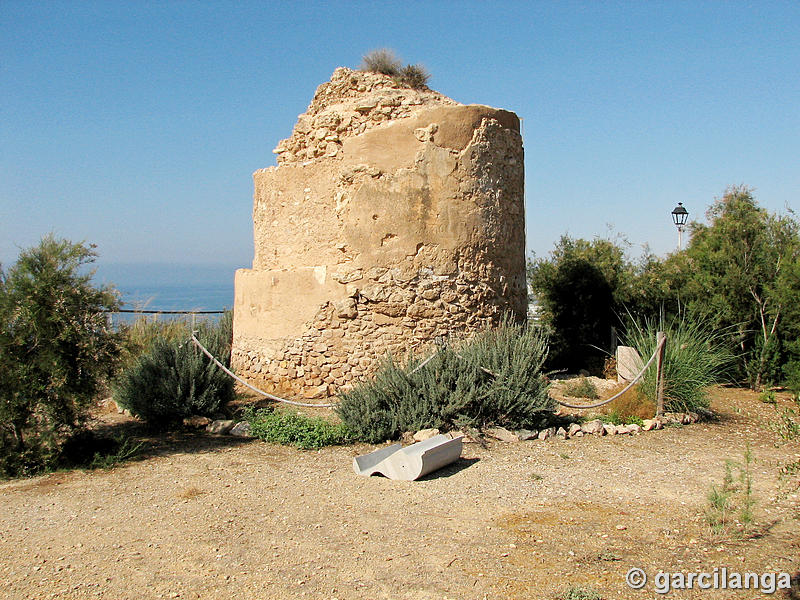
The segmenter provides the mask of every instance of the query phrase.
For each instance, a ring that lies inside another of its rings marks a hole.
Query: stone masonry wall
[[[306,114],[300,116],[291,137],[277,145],[278,166],[256,171],[254,205],[255,254],[252,268],[236,271],[233,365],[237,372],[273,393],[311,398],[330,396],[372,373],[387,352],[402,358],[409,352],[422,353],[435,338],[469,334],[497,323],[506,311],[522,321],[526,311],[523,186],[523,153],[518,120],[513,113],[478,105],[461,105],[435,92],[401,88],[386,76],[336,69],[331,81],[320,86]]]

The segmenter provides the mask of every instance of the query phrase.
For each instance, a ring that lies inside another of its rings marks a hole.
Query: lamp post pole
[[[678,230],[678,251],[682,250],[682,234],[688,218],[688,211],[683,207],[682,203],[679,202],[677,207],[671,212],[673,220]]]

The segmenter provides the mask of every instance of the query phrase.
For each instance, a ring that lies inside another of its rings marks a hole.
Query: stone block
[[[495,427],[493,428],[489,428],[485,430],[486,435],[495,439],[505,442],[519,442],[520,438],[514,433],[504,428],[500,427]]]
[[[618,346],[616,353],[616,364],[618,380],[620,383],[632,381],[645,365],[635,348],[627,346]]]
[[[413,434],[413,440],[417,442],[421,442],[427,440],[436,436],[440,434],[439,429],[433,428],[431,429],[426,429],[420,430]]]
[[[604,429],[603,422],[598,419],[594,419],[596,420],[589,421],[585,423],[581,426],[581,430],[586,434],[597,435],[604,435]]]

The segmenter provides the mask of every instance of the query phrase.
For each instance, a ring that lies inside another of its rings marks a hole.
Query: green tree
[[[119,301],[113,289],[94,287],[84,266],[93,262],[96,255],[93,249],[48,235],[37,247],[21,252],[17,262],[5,273],[0,267],[0,472],[7,476],[31,473],[51,465],[57,458],[61,444],[84,425],[88,407],[95,398],[104,380],[114,372],[119,349],[119,339],[107,326],[106,311],[118,309]]]
[[[703,316],[717,328],[727,328],[732,331],[741,356],[741,367],[754,389],[760,389],[765,383],[780,378],[780,365],[786,360],[785,336],[798,328],[795,305],[800,294],[800,238],[797,221],[791,217],[771,214],[757,204],[750,189],[743,185],[727,188],[724,195],[711,206],[707,213],[709,225],[692,223],[692,239],[686,252],[688,278],[685,285],[685,292],[691,311]]]
[[[528,261],[528,281],[543,310],[543,320],[550,333],[551,345],[549,365],[555,368],[601,368],[606,352],[613,350],[616,328],[620,323],[619,315],[626,311],[636,314],[659,301],[653,295],[645,292],[639,282],[643,271],[655,271],[656,259],[648,253],[640,266],[626,259],[624,241],[599,238],[592,240],[576,239],[563,235],[548,258]]]

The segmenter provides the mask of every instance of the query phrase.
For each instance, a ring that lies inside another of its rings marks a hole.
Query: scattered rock
[[[526,441],[535,439],[538,433],[538,430],[532,430],[522,429],[515,432],[520,441]]]
[[[630,434],[637,434],[641,433],[642,429],[638,424],[630,424],[626,426],[627,432]]]
[[[183,425],[187,427],[198,428],[205,427],[211,423],[211,419],[204,416],[194,415],[183,419]]]
[[[235,423],[233,420],[214,420],[206,427],[206,431],[213,434],[220,435],[224,435],[230,432],[233,427]]]
[[[617,425],[616,424],[615,429],[617,435],[622,435],[627,434],[629,433],[626,425]]]
[[[574,437],[577,432],[581,431],[581,425],[577,423],[573,423],[569,426],[568,433],[569,437]]]
[[[253,437],[251,434],[251,428],[250,424],[246,421],[240,421],[233,426],[230,431],[229,434],[233,436],[240,437]]]
[[[608,423],[604,423],[603,427],[606,434],[607,435],[616,435],[617,431],[616,430],[616,426],[612,424]]]
[[[400,436],[400,441],[404,446],[409,445],[415,443],[414,436],[413,432],[405,432]],[[452,437],[455,432],[451,432],[451,437]]]
[[[600,419],[596,419],[583,424],[580,428],[582,432],[586,434],[597,435],[604,435],[604,428],[603,423]]]
[[[567,437],[567,432],[563,427],[559,427],[555,434],[558,438],[562,439],[566,439]]]
[[[429,439],[439,434],[440,433],[439,429],[434,428],[430,429],[425,429],[417,431],[413,436],[414,442],[421,442]]]
[[[660,418],[655,418],[653,419],[645,419],[643,422],[642,431],[648,431],[655,430],[663,428],[663,424]]]
[[[505,442],[519,442],[520,438],[512,432],[504,428],[500,427],[493,428],[485,429],[485,432],[488,436],[499,440]]]
[[[544,429],[539,432],[537,436],[539,440],[546,440],[550,438],[550,437],[554,437],[556,433],[556,429],[553,427],[549,427]]]

